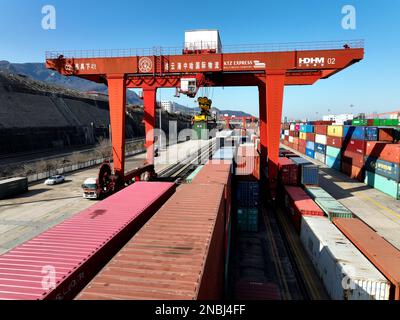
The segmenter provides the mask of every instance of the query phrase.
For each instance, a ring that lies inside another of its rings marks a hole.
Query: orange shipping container
[[[394,144],[383,142],[379,142],[371,141],[366,143],[366,155],[370,155],[377,158],[390,162],[400,164],[400,144]]]

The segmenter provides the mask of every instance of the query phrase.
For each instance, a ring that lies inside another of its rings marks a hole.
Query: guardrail
[[[290,51],[313,50],[324,50],[343,49],[346,44],[350,48],[364,48],[364,39],[357,39],[355,40],[319,41],[311,42],[274,43],[254,44],[248,44],[226,45],[222,47],[222,53],[234,53],[257,52],[281,52]],[[103,58],[122,57],[145,56],[179,55],[183,53],[187,44],[182,46],[168,47],[157,46],[149,48],[107,49],[79,50],[68,50],[46,51],[46,59],[56,59],[61,56],[65,58]],[[209,48],[215,44],[211,43],[209,47],[205,41],[202,46]]]

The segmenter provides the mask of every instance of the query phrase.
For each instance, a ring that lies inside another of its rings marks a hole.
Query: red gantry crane
[[[185,45],[184,49],[180,48],[128,50],[46,52],[46,67],[67,76],[75,76],[108,85],[114,168],[114,174],[124,181],[126,88],[141,88],[143,92],[147,156],[147,164],[153,164],[154,150],[154,136],[156,101],[156,92],[158,88],[178,88],[184,93],[194,97],[199,87],[258,86],[261,156],[261,167],[268,165],[268,179],[272,196],[274,197],[277,183],[279,149],[284,87],[290,85],[311,85],[320,79],[325,79],[363,59],[364,58],[363,40],[349,41],[301,43],[269,45],[235,46],[215,47],[203,42],[200,49],[192,50]]]

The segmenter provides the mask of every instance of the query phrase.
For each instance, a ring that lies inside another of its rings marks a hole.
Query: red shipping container
[[[144,225],[160,208],[175,191],[176,185],[172,183],[162,182],[137,182],[86,209],[28,241],[0,256],[0,299],[24,300],[45,299],[53,300],[72,299],[87,283],[119,250]],[[43,284],[42,279],[46,280],[45,275],[54,272],[54,280],[55,288]],[[192,211],[198,204],[189,207]],[[202,192],[209,190],[205,188]]]
[[[294,131],[289,131],[289,136],[295,137],[294,136]]]
[[[293,148],[293,143],[289,142],[288,145],[290,148]]]
[[[279,173],[279,177],[282,184],[287,185],[297,185],[298,183],[298,167],[293,161],[288,158],[282,157],[280,157],[278,163]]]
[[[366,143],[366,155],[370,155],[377,158],[390,162],[400,164],[400,144],[392,144],[384,142],[377,142],[371,141]]]
[[[342,161],[357,167],[362,168],[364,167],[364,156],[361,154],[349,151],[344,151],[344,153],[342,153]]]
[[[395,300],[400,300],[400,251],[390,243],[388,242],[378,234],[360,219],[344,218],[334,218],[333,222],[348,239],[365,255],[392,284],[391,293],[392,296],[388,299]]]
[[[299,133],[301,132],[297,131],[294,131],[294,135],[292,136],[297,137],[299,137]]]
[[[363,155],[365,155],[365,153],[366,141],[362,140],[357,140],[351,139],[345,141],[343,146],[346,151],[349,151]]]
[[[379,128],[378,131],[378,140],[381,141],[385,141],[392,142],[394,141],[395,133],[394,129],[392,128]]]
[[[300,139],[296,137],[294,137],[293,140],[293,144],[298,145],[299,143],[299,141]]]
[[[337,137],[327,136],[327,145],[333,147],[337,148],[341,148],[343,144],[343,138]]]
[[[303,154],[307,153],[306,152],[306,146],[299,146],[299,147],[298,151]]]
[[[283,142],[284,145],[288,146],[289,144],[288,139],[287,141],[286,137],[285,135],[285,140]]]
[[[319,124],[314,126],[314,131],[316,134],[327,135],[327,125],[323,125]]]
[[[287,209],[289,209],[292,221],[297,231],[300,232],[301,222],[301,216],[304,215],[320,216],[324,216],[324,212],[322,210],[305,192],[301,187],[289,186],[285,186],[285,205]]]
[[[315,142],[315,133],[306,133],[306,140],[309,141]]]
[[[286,141],[288,141],[289,140],[289,136],[285,136],[284,139]]]
[[[342,172],[352,178],[362,182],[364,181],[364,177],[365,172],[364,168],[360,168],[342,160],[341,165]]]
[[[305,149],[307,141],[302,139],[299,139],[299,146],[304,147]]]

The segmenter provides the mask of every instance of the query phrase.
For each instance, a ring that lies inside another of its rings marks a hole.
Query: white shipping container
[[[318,152],[315,152],[314,156],[314,160],[315,159],[325,164],[325,154],[322,154]]]
[[[327,136],[325,135],[316,134],[315,137],[315,142],[321,144],[326,145],[327,143]]]
[[[285,136],[284,134],[281,134],[281,139],[284,140]]]
[[[290,124],[290,131],[295,131],[295,124]]]
[[[318,217],[302,216],[300,237],[303,245],[314,265],[316,270],[323,282],[328,293],[333,300],[389,300],[390,283],[348,239],[325,217]]]
[[[289,130],[285,130],[284,133],[285,136],[289,136]]]
[[[289,142],[293,143],[294,141],[294,137],[293,136],[289,136]]]
[[[212,49],[216,50],[216,53],[222,53],[222,46],[218,30],[191,30],[185,32],[185,50],[208,50]]]

